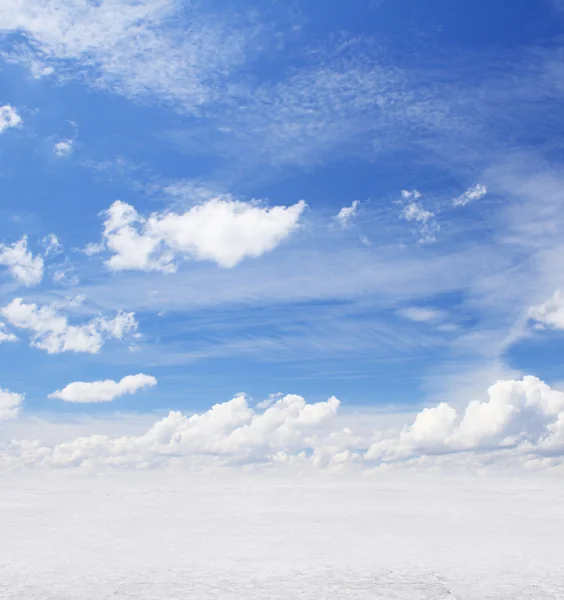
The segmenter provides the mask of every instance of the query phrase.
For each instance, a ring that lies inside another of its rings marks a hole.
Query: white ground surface
[[[360,479],[297,479],[250,476],[170,476],[144,475],[74,477],[67,475],[0,477],[0,599],[107,600],[240,599],[322,599],[421,600],[564,599],[564,484],[548,479],[421,478],[406,474],[402,478],[373,476]]]

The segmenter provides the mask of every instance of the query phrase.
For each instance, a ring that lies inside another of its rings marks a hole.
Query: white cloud
[[[529,318],[536,321],[538,327],[549,327],[555,329],[564,329],[564,293],[558,289],[549,300],[541,304],[534,306],[529,309]]]
[[[133,394],[142,388],[155,386],[157,382],[156,378],[141,373],[134,375],[124,376],[120,381],[108,380],[89,382],[74,382],[69,384],[64,388],[51,393],[48,397],[62,400],[66,402],[81,403],[106,402],[110,402],[117,398],[127,394]]]
[[[471,202],[483,198],[487,193],[487,186],[480,184],[476,184],[468,189],[461,195],[453,200],[453,206],[457,207],[460,206],[465,206]]]
[[[179,255],[198,260],[210,260],[225,268],[234,267],[246,257],[257,257],[272,250],[293,231],[297,228],[299,219],[306,205],[302,200],[291,207],[277,206],[270,208],[256,204],[218,198],[193,207],[183,213],[166,212],[153,214],[148,218],[141,217],[132,206],[120,201],[115,201],[105,213],[103,244],[113,254],[107,261],[108,268],[115,271],[132,270],[174,272],[176,268],[175,257]],[[84,250],[90,255],[102,250],[100,245],[90,245]]]
[[[518,454],[542,455],[548,450],[558,449],[560,453],[564,450],[564,393],[553,389],[535,377],[527,376],[520,380],[499,381],[488,389],[489,401],[470,401],[463,414],[459,416],[458,411],[447,403],[442,403],[432,408],[427,408],[418,414],[413,424],[404,428],[398,435],[385,436],[373,443],[366,454],[366,459],[382,461],[406,460],[423,454],[444,455],[460,452],[477,452],[511,450]]]
[[[6,331],[6,327],[4,323],[0,321],[0,343],[7,342],[13,342],[18,340],[17,336],[13,334]]]
[[[302,465],[321,469],[362,468],[367,469],[408,465],[472,464],[478,467],[511,461],[515,466],[564,464],[564,392],[553,389],[535,377],[527,376],[520,380],[500,380],[489,388],[487,401],[472,400],[461,412],[447,402],[421,410],[410,424],[400,429],[376,429],[366,426],[366,417],[360,415],[353,419],[338,414],[339,402],[335,397],[312,405],[297,395],[275,396],[265,410],[251,407],[243,393],[202,413],[189,416],[174,410],[141,435],[114,438],[103,435],[93,435],[49,446],[30,441],[14,442],[0,458],[5,464],[19,464],[24,454],[26,463],[55,467],[81,466],[98,467],[111,466],[118,467],[163,466],[172,462],[195,466],[264,464],[293,466]],[[85,397],[86,391],[77,388],[68,390],[69,397]],[[95,382],[105,388],[108,382]]]
[[[74,144],[74,139],[65,139],[58,142],[54,145],[54,152],[57,156],[62,157],[68,156],[72,153]]]
[[[92,353],[97,353],[108,339],[114,338],[121,340],[136,331],[137,324],[133,313],[118,312],[113,319],[101,316],[97,317],[82,325],[75,326],[68,323],[67,317],[59,314],[57,305],[47,305],[39,306],[33,303],[25,303],[21,298],[17,298],[1,309],[0,313],[14,327],[31,331],[31,346],[47,351],[50,355],[66,351]]]
[[[11,419],[16,417],[20,414],[22,405],[24,400],[24,395],[10,392],[9,390],[0,389],[0,421]]]
[[[63,245],[61,243],[59,239],[54,233],[49,234],[41,240],[42,245],[45,247],[44,256],[56,255],[61,253],[63,249]]]
[[[21,126],[22,120],[15,108],[9,105],[0,106],[0,134],[2,134],[6,129]]]
[[[26,286],[31,286],[40,283],[43,277],[44,262],[41,256],[33,256],[27,245],[27,237],[25,236],[20,240],[11,245],[0,244],[0,265],[6,266],[13,277]]]
[[[441,320],[444,318],[444,314],[439,310],[423,307],[408,307],[398,311],[401,316],[412,321],[425,322],[429,322]]]
[[[415,222],[419,225],[420,243],[432,243],[436,241],[436,234],[440,228],[439,224],[436,221],[434,213],[424,208],[421,202],[418,202],[422,195],[417,190],[409,191],[403,189],[401,193],[404,204],[401,214],[401,218],[411,222]]]
[[[19,42],[12,52],[7,52],[8,60],[21,62],[25,66],[35,66],[34,74],[56,73],[84,78],[93,85],[135,98],[155,94],[165,99],[181,103],[184,109],[194,110],[214,95],[216,82],[221,80],[233,67],[243,61],[248,40],[253,34],[245,24],[236,23],[236,15],[205,15],[175,0],[142,0],[135,2],[124,0],[106,0],[102,2],[85,2],[81,0],[47,0],[38,4],[35,0],[0,0],[0,32],[7,34],[17,32],[23,34],[28,43]]]
[[[343,207],[336,216],[335,219],[339,222],[341,226],[346,227],[349,223],[352,218],[357,214],[360,203],[358,200],[354,200],[350,207]]]

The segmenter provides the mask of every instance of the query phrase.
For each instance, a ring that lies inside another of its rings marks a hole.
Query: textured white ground
[[[7,600],[35,598],[43,600],[189,599],[326,599],[417,600],[564,599],[564,485],[555,480],[527,477],[511,479],[405,476],[332,479],[218,475],[210,476],[139,475],[74,477],[66,475],[0,477],[0,598]]]

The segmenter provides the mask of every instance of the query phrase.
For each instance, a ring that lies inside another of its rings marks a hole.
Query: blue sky
[[[499,380],[530,375],[560,386],[564,319],[562,255],[564,219],[562,149],[564,76],[562,41],[564,12],[559,2],[410,1],[298,2],[66,1],[0,1],[1,98],[0,141],[0,290],[3,324],[1,388],[25,395],[26,414],[195,411],[245,392],[254,404],[277,392],[299,394],[316,403],[335,394],[344,406],[416,408],[440,400],[461,406]],[[159,382],[105,402],[47,397],[73,382],[117,381],[142,372]],[[91,338],[81,345],[65,344],[69,326],[89,327]]]

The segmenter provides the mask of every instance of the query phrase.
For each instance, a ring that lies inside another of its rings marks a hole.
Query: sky
[[[193,0],[0,0],[0,465],[6,469],[159,469],[173,465],[374,470],[412,467],[558,469],[564,457],[564,287],[563,62],[564,4],[555,0],[492,2],[481,0],[368,0],[311,2]]]

